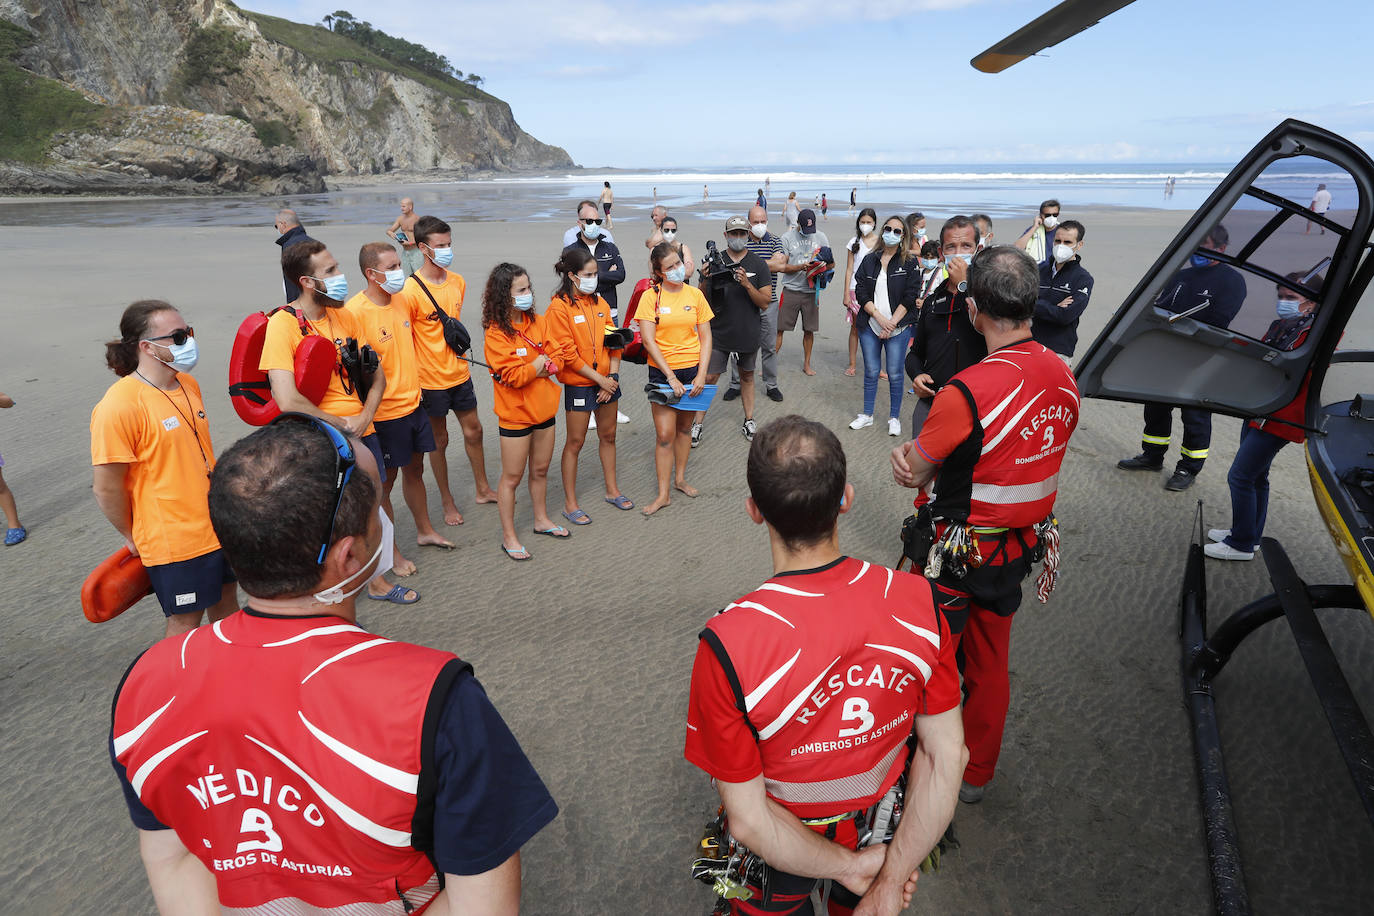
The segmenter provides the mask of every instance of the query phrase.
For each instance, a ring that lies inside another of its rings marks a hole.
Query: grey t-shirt
[[[787,255],[789,265],[810,263],[819,247],[829,247],[830,243],[824,232],[817,230],[813,235],[805,235],[795,228],[786,232],[782,237],[783,249]],[[805,292],[815,292],[808,283],[805,270],[783,274],[782,288]]]

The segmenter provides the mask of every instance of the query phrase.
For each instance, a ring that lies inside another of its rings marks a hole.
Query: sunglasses
[[[900,237],[904,234],[904,230],[900,227],[891,226],[885,226],[883,231],[895,234],[896,236]]]
[[[168,334],[143,339],[150,342],[170,339],[175,346],[181,346],[185,344],[188,339],[195,336],[193,327],[187,327],[182,329],[178,329]]]
[[[297,412],[284,412],[272,421],[272,425],[285,421],[304,423],[313,426],[326,434],[335,450],[335,485],[333,509],[331,513],[328,532],[317,556],[317,565],[322,565],[329,546],[332,541],[344,490],[356,466],[356,457],[352,445],[346,436],[335,427],[317,418]]]
[[[592,224],[601,225],[603,224],[603,218],[584,218],[579,221],[584,225],[588,225]]]

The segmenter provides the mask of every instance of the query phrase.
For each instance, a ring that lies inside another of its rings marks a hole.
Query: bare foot
[[[451,541],[444,538],[436,532],[429,535],[418,535],[416,540],[417,546],[433,546],[448,550],[456,549],[456,545]]]
[[[684,481],[675,482],[675,488],[690,498],[695,498],[699,495],[698,490]]]
[[[455,505],[446,505],[443,510],[445,523],[450,526],[456,526],[464,524],[464,520],[460,512]]]
[[[804,365],[802,370],[804,375],[809,376],[815,376],[816,372],[808,365]]]
[[[483,492],[478,492],[475,497],[476,504],[496,504],[498,501],[498,496],[494,490],[488,488]]]
[[[414,574],[417,570],[413,563],[402,556],[398,550],[394,551],[392,572],[399,577],[408,577]]]
[[[670,505],[671,501],[670,497],[661,497],[653,502],[642,510],[643,515],[647,517],[655,514],[658,510]]]

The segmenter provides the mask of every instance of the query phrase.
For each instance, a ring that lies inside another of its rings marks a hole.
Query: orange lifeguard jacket
[[[255,312],[246,317],[239,327],[232,348],[229,367],[229,393],[233,406],[242,420],[253,426],[265,426],[282,411],[272,398],[267,373],[259,368],[268,321],[273,312]],[[289,306],[283,306],[298,319],[304,339],[295,351],[294,364],[295,383],[301,394],[313,403],[318,404],[327,390],[339,356],[333,342],[317,334],[312,334],[302,314]]]

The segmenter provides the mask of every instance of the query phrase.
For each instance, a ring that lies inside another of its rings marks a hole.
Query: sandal
[[[560,539],[569,537],[570,533],[567,529],[561,526],[556,525],[547,529],[534,529],[533,533],[552,537]]]
[[[561,513],[564,518],[574,525],[581,526],[591,524],[592,520],[588,514],[583,510],[579,508],[570,513],[566,511]]]
[[[528,551],[523,545],[519,545],[515,548],[511,549],[502,544],[501,549],[511,560],[518,561],[527,561],[533,559]]]
[[[5,546],[14,546],[24,541],[27,536],[27,531],[25,527],[8,528],[4,540]]]
[[[373,600],[384,601],[404,605],[416,604],[420,597],[419,592],[401,585],[396,585],[388,592],[382,595],[367,594],[368,598]],[[406,599],[405,595],[409,592],[414,594],[413,598]]]
[[[634,503],[628,498],[623,495],[619,495],[613,498],[609,497],[604,498],[604,502],[613,505],[618,509],[627,511],[634,508]]]

